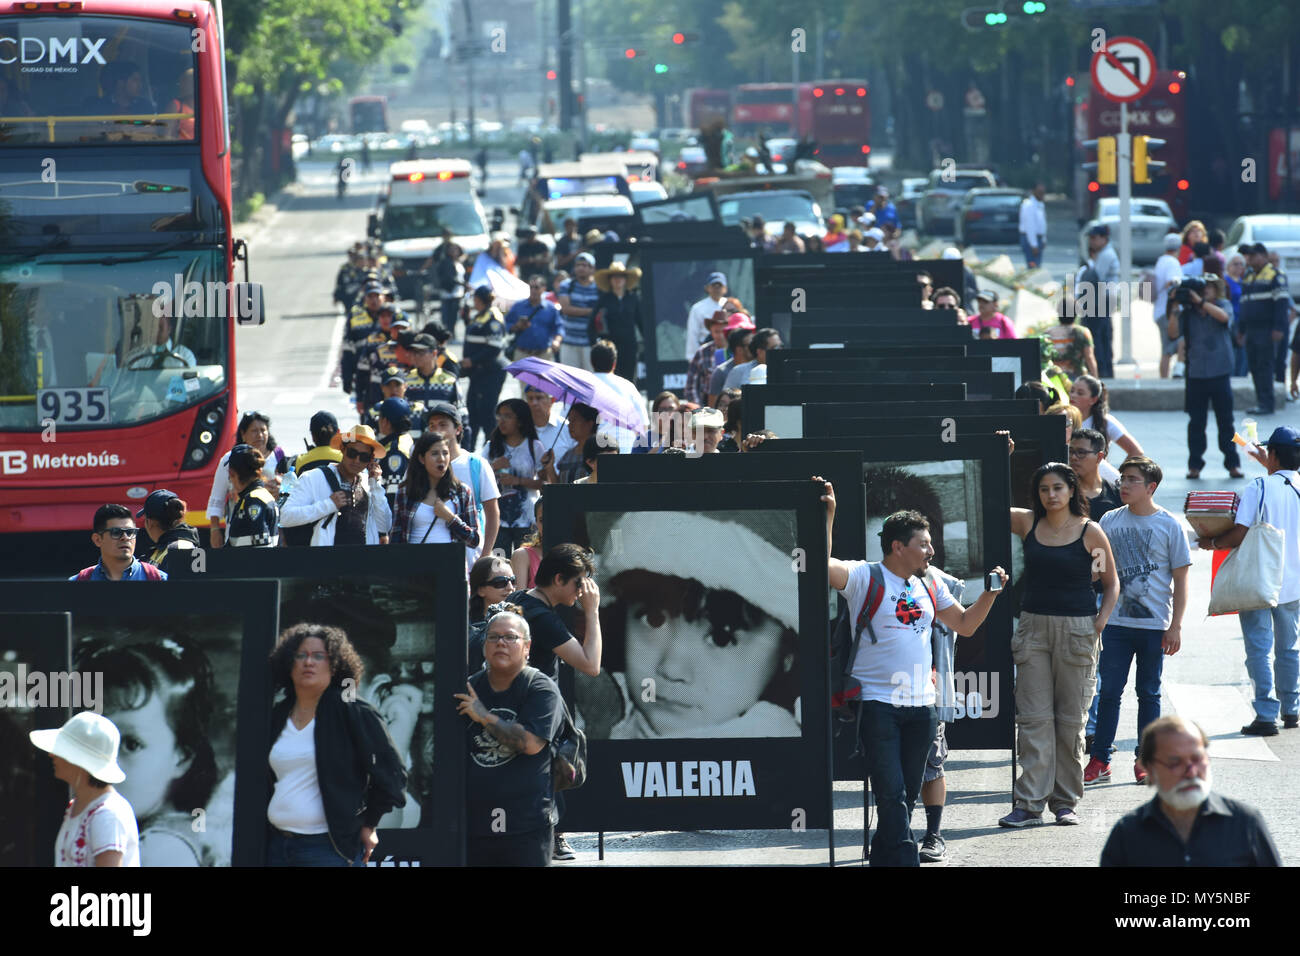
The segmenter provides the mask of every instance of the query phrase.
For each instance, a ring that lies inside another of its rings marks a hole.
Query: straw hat
[[[370,447],[377,457],[386,454],[386,448],[377,440],[373,431],[368,425],[358,425],[334,435],[331,440],[331,447],[337,450],[341,450],[344,444],[353,443],[361,443]]]
[[[594,280],[598,288],[602,291],[610,291],[610,278],[615,275],[624,275],[628,281],[627,289],[630,291],[636,288],[642,275],[642,271],[639,267],[627,268],[622,262],[613,262],[609,267],[597,270],[594,274]]]
[[[117,727],[108,719],[92,712],[83,712],[76,715],[57,730],[49,729],[28,732],[31,742],[38,748],[66,760],[99,780],[112,784],[124,782],[126,776],[117,763],[120,735]]]

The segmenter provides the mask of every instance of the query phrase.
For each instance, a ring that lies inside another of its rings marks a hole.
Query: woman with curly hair
[[[405,804],[406,771],[382,717],[370,703],[355,696],[363,674],[363,662],[342,630],[321,624],[301,623],[284,630],[270,659],[273,686],[286,696],[272,711],[272,742],[268,755],[273,787],[267,811],[269,825],[267,863],[271,866],[364,866],[378,842],[376,825],[386,813]]]

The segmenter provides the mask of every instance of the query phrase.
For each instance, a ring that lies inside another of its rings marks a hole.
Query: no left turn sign
[[[1091,66],[1091,75],[1094,88],[1104,96],[1115,102],[1126,103],[1138,100],[1151,90],[1155,81],[1156,63],[1153,51],[1142,41],[1133,37],[1117,37],[1109,40],[1104,49],[1095,54]]]

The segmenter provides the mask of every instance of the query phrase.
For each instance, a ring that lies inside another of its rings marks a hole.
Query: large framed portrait
[[[467,599],[463,547],[456,544],[433,545],[394,545],[366,550],[364,562],[346,549],[316,548],[265,549],[243,548],[206,552],[202,571],[189,573],[204,579],[274,580],[279,583],[278,634],[299,623],[321,623],[342,629],[360,656],[364,670],[356,692],[379,711],[407,771],[407,803],[379,820],[380,842],[370,860],[370,866],[455,865],[463,861],[464,723],[455,711],[454,693],[463,691],[466,669]],[[260,698],[243,703],[245,716],[256,714],[264,733],[260,745],[268,749],[281,728],[270,727],[271,709],[284,693],[272,688]],[[268,793],[248,791],[249,800],[261,799],[263,813]]]
[[[0,582],[0,606],[18,610],[59,609],[71,614],[72,647],[60,670],[73,671],[102,689],[98,709],[117,726],[122,738],[118,760],[127,778],[115,786],[137,815],[142,866],[247,866],[264,837],[265,816],[246,795],[265,781],[267,749],[258,750],[265,730],[243,704],[267,690],[266,658],[275,629],[278,586],[273,582],[169,582],[157,585],[124,585],[119,582]],[[53,846],[40,848],[45,859],[52,859]]]
[[[84,687],[79,675],[71,670],[71,616],[65,612],[17,613],[0,611],[0,754],[5,755],[0,767],[0,819],[10,823],[0,828],[0,867],[55,865],[54,849],[68,794],[67,785],[52,776],[50,755],[30,744],[30,731],[60,727],[75,711],[103,707],[93,682]]]
[[[866,401],[843,401],[810,403],[802,406],[800,433],[780,437],[831,437],[838,434],[851,434],[839,424],[845,420],[870,418],[888,420],[894,418],[935,416],[945,418],[959,414],[970,415],[1018,417],[1036,416],[1038,411],[1037,401],[1030,399],[1011,399],[1007,400],[970,400],[958,403],[943,401],[921,401],[915,402],[893,401],[876,402]],[[933,433],[941,436],[942,432],[937,431]]]
[[[751,433],[769,429],[781,437],[794,437],[802,435],[802,407],[807,404],[852,400],[858,402],[894,401],[923,402],[944,401],[956,405],[967,400],[967,389],[963,383],[899,385],[892,384],[839,386],[820,384],[760,384],[743,386],[742,393],[745,430]]]
[[[1014,393],[1014,380],[1012,374],[969,371],[932,371],[897,367],[893,371],[863,370],[856,359],[838,363],[832,360],[808,363],[814,367],[800,363],[787,364],[783,370],[783,382],[774,384],[856,386],[860,384],[892,385],[902,389],[918,386],[958,383],[965,384],[967,400],[1011,399]]]
[[[708,829],[772,829],[789,827],[793,818],[814,829],[830,827],[829,726],[826,638],[828,612],[825,564],[825,520],[820,487],[806,480],[735,485],[707,483],[551,486],[546,489],[546,545],[569,540],[592,548],[601,595],[602,671],[596,679],[577,675],[572,696],[576,718],[589,736],[589,776],[585,786],[566,795],[565,827],[575,830]]]
[[[820,321],[821,316],[816,318],[800,316],[792,323],[789,336],[784,339],[791,347],[828,349],[845,347],[849,340],[874,345],[911,345],[923,341],[925,345],[963,345],[972,341],[970,329],[957,324],[936,324],[918,323],[919,328],[909,325],[859,323],[864,329],[862,334],[846,334],[844,324]]]

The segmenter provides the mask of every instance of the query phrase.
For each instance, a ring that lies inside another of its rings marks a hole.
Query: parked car
[[[1167,202],[1162,199],[1146,197],[1135,197],[1131,200],[1130,215],[1132,246],[1132,260],[1134,264],[1152,264],[1164,253],[1163,240],[1165,235],[1171,232],[1178,232],[1179,228]],[[1118,197],[1107,197],[1099,200],[1095,217],[1084,225],[1079,234],[1079,255],[1081,264],[1088,259],[1087,232],[1098,223],[1105,223],[1111,230],[1111,242],[1118,254],[1119,246],[1117,231],[1120,220],[1120,206]]]
[[[928,180],[927,187],[917,205],[916,228],[921,234],[950,234],[954,231],[958,208],[965,194],[972,189],[998,186],[995,174],[988,170],[950,168],[932,170]]]
[[[694,178],[704,174],[709,167],[705,150],[698,146],[688,146],[681,149],[676,166],[676,172],[688,178]]]
[[[1234,221],[1227,233],[1226,253],[1230,254],[1239,245],[1246,243],[1263,243],[1270,252],[1279,252],[1281,269],[1294,278],[1291,288],[1293,298],[1300,297],[1300,215],[1269,214],[1240,217]]]
[[[758,215],[762,215],[767,235],[774,237],[781,235],[786,221],[793,222],[799,235],[824,235],[826,228],[821,209],[810,193],[803,190],[772,190],[730,193],[718,197],[719,216],[725,226],[737,225]]]
[[[965,194],[958,209],[955,232],[957,242],[963,246],[979,243],[994,245],[1016,245],[1019,241],[1019,209],[1025,194],[1021,190],[1002,188],[975,188]]]
[[[903,229],[916,228],[917,220],[917,205],[928,183],[928,178],[922,177],[909,177],[901,180],[900,194],[894,198],[895,209],[899,217],[900,225]]]

